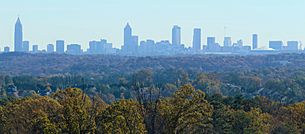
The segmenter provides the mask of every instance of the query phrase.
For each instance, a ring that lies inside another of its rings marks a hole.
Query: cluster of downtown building
[[[103,39],[96,41],[90,41],[87,51],[83,51],[80,44],[72,44],[66,45],[64,40],[57,40],[55,44],[48,44],[46,50],[39,50],[39,45],[32,45],[32,51],[30,51],[30,41],[23,41],[23,36],[22,25],[20,20],[18,17],[15,27],[14,52],[37,53],[53,53],[78,55],[87,54],[110,54],[115,55],[138,56],[151,56],[174,55],[203,54],[269,54],[287,52],[301,52],[301,43],[298,41],[288,41],[286,46],[282,41],[269,41],[269,48],[265,49],[260,49],[258,43],[259,39],[257,34],[252,34],[252,44],[245,45],[242,40],[238,40],[237,42],[233,42],[231,37],[224,37],[223,45],[218,44],[215,37],[207,37],[207,41],[206,45],[202,45],[201,39],[202,35],[202,32],[200,28],[195,28],[193,35],[193,42],[192,47],[188,48],[183,44],[181,42],[181,28],[176,25],[172,28],[172,38],[171,43],[169,40],[165,40],[157,42],[153,40],[139,41],[139,37],[132,34],[132,28],[128,23],[124,29],[124,43],[121,49],[117,49],[113,47],[112,43],[107,42],[107,40]],[[3,52],[10,52],[10,47],[5,47]]]

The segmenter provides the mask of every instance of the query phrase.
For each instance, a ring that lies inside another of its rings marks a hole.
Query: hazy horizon
[[[305,1],[300,0],[282,1],[268,0],[270,1],[256,0],[234,0],[230,1],[218,0],[210,0],[202,1],[196,0],[188,1],[184,0],[178,1],[171,0],[163,1],[159,0],[151,1],[129,0],[130,1],[108,0],[92,0],[88,1],[70,0],[63,1],[55,0],[46,0],[42,1],[36,0],[21,1],[13,0],[1,2],[0,9],[0,48],[7,46],[13,48],[13,38],[14,26],[18,16],[20,16],[23,26],[24,40],[29,40],[31,45],[36,44],[40,45],[40,48],[46,48],[46,45],[50,43],[54,44],[56,39],[62,39],[66,40],[67,44],[76,43],[81,44],[83,49],[87,49],[89,40],[97,40],[104,38],[113,43],[114,47],[119,48],[123,45],[123,29],[127,22],[130,22],[134,34],[139,36],[140,40],[153,39],[157,41],[162,40],[171,40],[171,29],[173,25],[179,25],[182,29],[182,43],[189,47],[192,44],[193,28],[201,28],[203,32],[203,44],[206,44],[206,36],[215,36],[218,42],[222,44],[224,35],[229,36],[235,41],[241,39],[247,44],[251,44],[251,35],[256,32],[259,36],[259,44],[266,46],[269,40],[281,40],[286,41],[290,40],[305,41]],[[226,33],[223,27],[227,27]]]

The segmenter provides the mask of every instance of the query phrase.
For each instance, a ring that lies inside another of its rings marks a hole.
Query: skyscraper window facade
[[[197,51],[201,50],[201,29],[197,28],[194,29],[193,38],[193,48],[196,52]]]
[[[181,28],[179,26],[175,25],[172,29],[172,44],[175,45],[181,45]]]

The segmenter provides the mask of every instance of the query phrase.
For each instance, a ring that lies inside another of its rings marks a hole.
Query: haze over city
[[[217,41],[222,43],[224,36],[230,36],[234,42],[241,39],[247,44],[251,45],[251,35],[255,33],[259,35],[259,43],[260,47],[268,47],[268,40],[283,40],[284,42],[289,40],[304,41],[305,30],[305,7],[304,9],[305,2],[301,0],[283,1],[270,0],[266,1],[260,0],[252,1],[238,0],[227,1],[215,0],[200,1],[198,0],[188,1],[184,0],[178,1],[171,0],[163,1],[159,0],[151,1],[129,0],[130,1],[108,0],[75,1],[69,0],[64,1],[54,0],[47,0],[43,1],[33,0],[23,1],[12,0],[1,2],[0,9],[0,48],[7,46],[13,48],[14,40],[14,25],[18,16],[22,19],[23,26],[24,40],[28,40],[33,44],[39,44],[39,47],[45,49],[47,44],[54,43],[59,39],[64,39],[69,44],[74,43],[81,44],[84,49],[88,49],[88,41],[104,38],[113,43],[113,47],[120,48],[123,44],[123,35],[122,30],[128,21],[133,29],[133,33],[139,36],[139,40],[153,39],[158,41],[171,39],[171,30],[174,24],[181,26],[181,41],[188,47],[192,47],[193,35],[193,28],[202,28],[202,43],[206,44],[206,37],[215,36]]]

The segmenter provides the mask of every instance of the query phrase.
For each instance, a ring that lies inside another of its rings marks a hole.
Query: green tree
[[[256,108],[257,109],[252,109],[252,110],[246,113],[251,119],[251,121],[248,127],[246,128],[245,133],[251,134],[255,134],[270,133],[271,129],[271,124],[272,116],[266,113],[262,113],[262,111],[261,110]]]
[[[283,107],[281,110],[281,112],[279,114],[284,122],[287,122],[290,126],[292,125],[296,125],[299,132],[300,133],[305,133],[305,101],[298,103]]]
[[[39,133],[47,130],[51,130],[54,132],[59,132],[60,130],[59,124],[60,120],[56,120],[60,117],[58,117],[58,113],[59,111],[62,107],[57,101],[48,97],[45,97],[36,96],[28,98],[27,98],[20,100],[15,101],[8,104],[4,106],[0,113],[1,114],[0,121],[0,132],[3,133]],[[42,117],[44,121],[39,123],[41,129],[33,129],[38,126],[37,121],[42,119]]]
[[[224,105],[220,103],[218,104],[213,104],[214,109],[212,117],[213,119],[213,121],[212,121],[214,133],[219,134],[225,134],[232,133],[232,129],[233,114],[234,110],[230,109],[229,107]]]
[[[233,133],[240,134],[257,134],[270,133],[271,129],[271,124],[272,116],[266,113],[262,113],[260,109],[254,108],[256,109],[253,109],[248,112],[242,111],[244,110],[238,110],[233,113],[233,123],[232,121],[233,127]]]
[[[52,122],[49,118],[47,114],[41,111],[37,111],[31,123],[33,124],[31,133],[34,134],[59,134],[60,131],[59,127],[60,129],[60,127],[53,123]]]
[[[209,75],[202,73],[200,73],[196,78],[194,82],[193,82],[196,89],[198,89],[202,90],[208,94],[221,94],[221,90],[220,89],[221,85],[220,81],[216,79],[214,75]]]
[[[141,134],[146,133],[145,125],[144,123],[144,119],[141,112],[142,107],[138,102],[131,100],[120,100],[122,101],[115,102],[104,111],[96,118],[97,126],[98,133],[104,133],[109,134],[113,133],[118,134]]]
[[[91,114],[92,107],[93,105],[89,97],[79,89],[73,88],[68,88],[70,89],[62,90],[58,91],[54,94],[51,97],[58,101],[63,107],[61,110],[61,113],[63,120],[61,123],[63,133],[71,133],[75,134],[86,133],[94,133],[96,128],[95,125],[94,119],[96,114]]]
[[[195,88],[190,85],[185,85],[178,90],[173,96],[168,98],[162,99],[158,107],[158,109],[160,116],[159,118],[160,122],[160,130],[164,133],[210,133],[212,128],[211,120],[212,120],[211,116],[212,116],[213,107],[205,100],[205,94],[199,90],[195,90]]]

